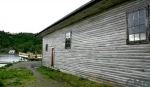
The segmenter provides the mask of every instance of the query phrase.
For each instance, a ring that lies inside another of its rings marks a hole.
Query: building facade
[[[142,81],[145,81],[145,85],[150,78],[150,53],[149,34],[150,14],[149,16],[150,10],[150,0],[93,0],[91,1],[67,16],[40,32],[37,36],[43,37],[43,57],[42,64],[48,67],[52,67],[71,74],[84,77],[97,82],[101,80],[108,81],[125,85],[129,82],[134,83],[139,82],[142,86]],[[142,87],[148,87],[147,85]]]

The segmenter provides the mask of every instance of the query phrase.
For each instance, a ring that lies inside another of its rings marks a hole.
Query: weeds
[[[58,70],[51,69],[43,66],[39,68],[38,67],[38,71],[43,75],[44,75],[44,77],[53,81],[61,82],[65,84],[64,87],[113,87],[111,85],[103,83],[99,84],[101,83],[98,83],[90,81],[87,79],[80,77],[75,76],[70,74],[68,74],[61,72]]]

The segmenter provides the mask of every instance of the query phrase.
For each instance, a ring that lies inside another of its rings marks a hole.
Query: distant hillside
[[[41,53],[42,48],[41,44],[42,46],[42,39],[37,37],[33,37],[36,35],[32,33],[22,33],[12,34],[8,32],[0,31],[0,53],[8,53],[9,50],[12,49],[16,50],[17,52],[21,51],[22,52],[28,52],[28,51],[32,52],[36,52]]]

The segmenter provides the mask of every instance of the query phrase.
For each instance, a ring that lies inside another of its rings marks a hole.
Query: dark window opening
[[[128,42],[131,43],[148,42],[147,41],[147,33],[146,18],[147,20],[146,13],[146,9],[142,9],[135,11],[128,14],[128,20],[127,18],[128,22]]]
[[[65,49],[71,49],[71,32],[67,32],[69,33],[66,33],[66,37],[65,44]]]
[[[45,51],[48,51],[48,44],[46,44],[45,49]]]

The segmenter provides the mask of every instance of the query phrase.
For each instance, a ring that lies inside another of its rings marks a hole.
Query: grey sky
[[[30,32],[35,33],[39,32],[45,28],[58,20],[74,10],[82,5],[86,3],[91,0],[88,0],[53,0],[0,0],[0,30],[4,30],[4,31],[13,33],[24,32]]]

